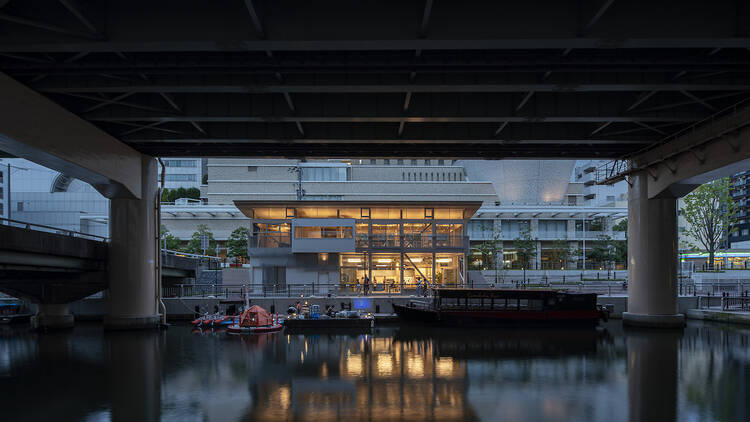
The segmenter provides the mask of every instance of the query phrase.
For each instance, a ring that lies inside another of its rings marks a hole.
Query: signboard
[[[365,310],[370,309],[371,300],[369,299],[360,298],[356,299],[353,299],[353,309],[361,310]]]
[[[208,234],[202,234],[200,238],[201,242],[201,249],[205,250],[204,251],[209,248],[209,238]]]

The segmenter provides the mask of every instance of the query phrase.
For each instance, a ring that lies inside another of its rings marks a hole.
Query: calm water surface
[[[4,421],[48,421],[52,420],[119,421],[177,420],[182,421],[395,421],[451,420],[456,421],[620,421],[631,420],[750,421],[750,330],[736,326],[690,323],[684,332],[624,331],[617,320],[594,331],[476,331],[395,327],[375,329],[371,334],[279,334],[245,337],[210,332],[196,333],[186,326],[174,326],[162,332],[102,333],[100,326],[79,324],[72,333],[37,334],[17,329],[0,331],[0,413]]]

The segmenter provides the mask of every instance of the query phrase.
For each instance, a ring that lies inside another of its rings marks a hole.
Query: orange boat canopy
[[[239,326],[252,327],[264,326],[273,324],[273,319],[272,315],[268,313],[265,309],[257,305],[253,305],[248,309],[242,312],[239,322]]]

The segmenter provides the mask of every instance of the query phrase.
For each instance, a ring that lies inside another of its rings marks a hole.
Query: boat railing
[[[411,300],[408,304],[408,306],[412,308],[423,309],[427,309],[431,307],[431,306],[430,302],[421,300]]]

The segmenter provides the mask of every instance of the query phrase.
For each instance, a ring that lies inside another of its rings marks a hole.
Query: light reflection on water
[[[359,421],[487,420],[520,421],[683,420],[750,421],[750,329],[691,322],[684,331],[624,331],[616,320],[595,331],[459,330],[399,327],[375,329],[371,334],[280,334],[240,337],[214,332],[194,333],[187,326],[174,326],[163,332],[102,333],[100,326],[79,324],[73,332],[38,335],[21,330],[0,330],[0,410],[3,420],[169,420],[232,421],[236,420]]]

